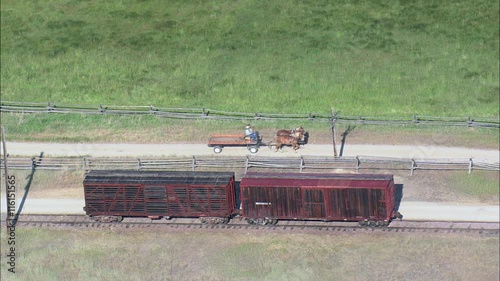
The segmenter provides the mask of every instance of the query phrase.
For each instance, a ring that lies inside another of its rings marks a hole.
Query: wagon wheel
[[[218,154],[222,152],[222,147],[218,146],[215,146],[214,149],[213,149],[216,154]]]
[[[253,154],[257,153],[258,152],[258,148],[254,146],[250,147],[247,149]]]

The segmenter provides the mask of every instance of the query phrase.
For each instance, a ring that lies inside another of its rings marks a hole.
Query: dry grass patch
[[[462,203],[498,204],[500,196],[499,195],[498,183],[500,182],[500,174],[488,171],[473,171],[470,175],[465,171],[416,171],[414,175],[410,176],[409,171],[362,171],[365,173],[393,173],[395,176],[395,183],[403,185],[403,201],[455,202]],[[19,170],[9,170],[10,174],[16,175],[16,184],[18,196],[22,196],[29,182],[29,198],[83,198],[83,187],[84,171],[58,171],[36,170],[30,183],[30,179],[31,171]],[[235,169],[237,180],[244,174],[244,169]],[[212,172],[215,169],[205,169]],[[334,172],[347,172],[345,171],[331,171]]]
[[[363,234],[345,235],[289,234],[220,230],[208,232],[200,230],[182,231],[151,231],[116,229],[92,230],[77,230],[17,229],[17,275],[8,275],[5,263],[2,263],[2,276],[8,276],[9,280],[32,280],[34,275],[39,280],[483,280],[499,280],[499,237],[484,237],[461,235],[410,234]],[[5,238],[4,228],[1,236]]]
[[[403,184],[403,200],[438,202],[475,203],[498,204],[500,191],[498,187],[500,180],[500,174],[490,171],[472,171],[471,175],[464,171],[416,171],[414,175],[410,176],[408,171],[395,173],[395,182]]]
[[[21,198],[27,191],[29,198],[53,198],[57,199],[68,198],[83,198],[83,185],[84,171],[67,171],[63,170],[57,171],[41,170],[37,170],[33,173],[29,170],[9,170],[9,174],[16,176],[16,197]],[[2,190],[2,195],[4,194],[4,190]]]

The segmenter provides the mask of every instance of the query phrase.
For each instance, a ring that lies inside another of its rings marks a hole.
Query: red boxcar
[[[251,223],[257,223],[262,224],[275,223],[279,220],[312,220],[335,221],[357,221],[362,224],[377,225],[387,225],[397,214],[395,208],[396,204],[395,199],[394,181],[392,175],[359,174],[294,173],[247,173],[242,179],[240,185],[241,215]]]
[[[112,170],[110,171],[92,171],[86,174],[84,181],[85,207],[86,214],[102,221],[118,221],[125,217],[148,217],[153,218],[168,217],[200,217],[203,222],[227,222],[235,212],[234,173],[222,172],[188,172],[166,171],[144,171]]]

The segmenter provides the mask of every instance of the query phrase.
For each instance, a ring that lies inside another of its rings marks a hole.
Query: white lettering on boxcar
[[[255,205],[271,205],[271,203],[269,202],[256,202]]]

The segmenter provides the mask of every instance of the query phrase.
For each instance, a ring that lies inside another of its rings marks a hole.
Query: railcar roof
[[[380,180],[385,181],[393,179],[393,174],[359,174],[337,173],[287,173],[265,172],[247,172],[242,178],[261,178],[284,179],[331,179],[366,180]]]
[[[247,173],[242,179],[240,187],[274,187],[278,186],[285,187],[293,187],[297,186],[306,187],[346,188],[367,188],[386,189],[393,180],[393,175],[375,174],[346,174],[324,173]]]
[[[94,170],[87,173],[84,180],[84,184],[97,184],[101,183],[108,184],[163,184],[179,184],[202,185],[227,185],[234,177],[234,173],[230,172],[214,172],[168,171],[145,171],[123,170]]]

